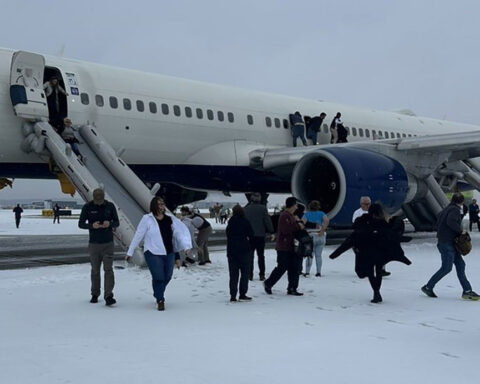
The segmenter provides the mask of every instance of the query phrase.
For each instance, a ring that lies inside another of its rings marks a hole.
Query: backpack
[[[454,239],[455,245],[456,250],[463,256],[467,255],[471,251],[472,247],[471,238],[469,234],[470,233],[462,233]]]
[[[295,239],[297,240],[298,244],[296,248],[296,254],[300,257],[313,257],[313,239],[308,233],[306,230],[300,230],[295,233]]]

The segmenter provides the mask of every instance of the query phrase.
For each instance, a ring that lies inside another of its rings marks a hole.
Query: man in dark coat
[[[55,204],[54,209],[53,207],[53,212],[54,216],[53,223],[57,222],[56,221],[60,224],[60,208],[58,204]]]
[[[114,281],[113,260],[114,252],[113,229],[119,226],[119,220],[116,208],[113,203],[105,200],[105,195],[102,189],[98,188],[93,191],[93,200],[83,206],[78,223],[79,228],[85,229],[89,229],[89,250],[91,266],[91,303],[97,303],[100,295],[101,280],[100,275],[101,264],[103,263],[104,273],[104,297],[107,307],[117,303],[113,296]]]
[[[264,282],[264,287],[267,294],[272,294],[272,288],[278,281],[282,277],[284,273],[288,271],[288,281],[287,294],[302,297],[303,293],[297,291],[299,280],[299,257],[295,252],[294,241],[296,232],[300,229],[304,228],[303,222],[293,214],[297,209],[297,203],[295,197],[290,197],[286,199],[286,208],[281,214],[279,218],[276,244],[277,258],[277,265],[268,278]]]
[[[480,209],[477,203],[476,199],[472,199],[472,201],[468,208],[469,210],[469,226],[470,232],[472,232],[473,224],[476,223],[477,225],[478,230],[480,231],[480,224],[479,215]]]
[[[21,214],[23,213],[23,209],[21,208],[19,204],[17,204],[17,206],[13,209],[14,215],[15,213],[15,218],[16,228],[19,228],[20,223],[21,219]]]
[[[318,143],[318,134],[321,130],[321,127],[326,115],[323,111],[319,116],[314,116],[316,117],[311,118],[307,131],[307,138],[311,140],[312,141],[312,145],[317,145]]]
[[[396,218],[387,223],[383,209],[380,204],[372,204],[369,209],[369,213],[361,216],[355,220],[353,227],[354,231],[329,257],[333,260],[352,247],[356,249],[355,256],[355,271],[359,278],[368,278],[374,293],[371,303],[379,303],[383,300],[380,293],[380,289],[382,281],[382,270],[384,265],[391,261],[398,261],[408,265],[412,262],[405,256],[400,244],[401,241],[408,241],[408,238],[403,238],[403,234],[404,226],[400,219]]]
[[[250,267],[250,280],[253,280],[254,264],[255,251],[257,252],[259,272],[259,277],[261,281],[265,281],[265,258],[264,254],[265,246],[265,237],[267,233],[272,234],[274,233],[273,225],[267,209],[266,205],[261,203],[261,193],[252,193],[250,197],[250,202],[244,207],[245,217],[250,223],[254,232],[254,238],[252,242],[251,269]]]
[[[245,217],[244,209],[239,205],[237,205],[232,208],[233,215],[228,222],[226,230],[227,240],[227,252],[230,280],[230,290],[231,302],[237,301],[237,292],[239,287],[239,301],[249,301],[252,299],[246,295],[248,288],[248,280],[250,272],[251,252],[251,244],[254,238],[254,232],[249,222]],[[240,285],[238,288],[239,278],[240,273]]]
[[[466,264],[463,258],[456,248],[455,243],[455,239],[464,232],[462,226],[462,211],[464,204],[464,196],[460,193],[455,193],[452,197],[451,202],[440,214],[437,221],[437,247],[441,255],[442,264],[440,268],[421,289],[428,297],[437,297],[433,290],[436,284],[445,276],[450,273],[454,264],[456,269],[458,278],[463,289],[462,298],[466,300],[479,300],[480,296],[472,290],[471,285],[466,276],[465,271]]]

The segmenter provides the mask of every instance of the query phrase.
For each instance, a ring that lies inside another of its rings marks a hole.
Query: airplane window
[[[116,97],[112,96],[110,96],[109,99],[110,107],[113,109],[117,109],[118,107],[118,101]]]
[[[140,100],[137,100],[136,102],[137,110],[140,112],[144,112],[144,102]]]
[[[267,116],[265,119],[265,120],[267,127],[271,127],[272,126],[272,122],[270,117]]]
[[[278,118],[276,118],[275,117],[274,122],[276,128],[280,128],[281,126],[280,119]]]
[[[230,112],[227,114],[228,120],[229,122],[233,123],[234,121],[234,114]]]
[[[87,105],[89,104],[89,98],[88,94],[84,93],[81,93],[81,100],[82,104]]]
[[[104,105],[104,100],[102,95],[96,95],[95,97],[96,105],[99,107],[103,107]]]
[[[287,119],[283,119],[283,126],[285,129],[289,129],[289,121]]]
[[[389,138],[389,134],[386,130],[385,133],[385,138],[389,139],[387,138]]]
[[[202,119],[203,119],[203,110],[199,108],[197,108],[196,111],[197,118]]]
[[[357,135],[357,131],[356,127],[352,127],[352,135],[355,136]]]
[[[364,136],[364,133],[363,128],[359,128],[358,131],[359,129],[359,136],[362,137]]]
[[[191,107],[187,107],[189,106],[185,107],[185,113],[186,117],[191,118],[192,116],[192,111]]]
[[[179,106],[178,105],[174,105],[173,107],[174,115],[176,116],[180,116],[181,114],[181,110]]]
[[[247,121],[249,125],[253,125],[254,122],[253,117],[253,116],[249,114],[248,116],[247,114]]]
[[[401,137],[400,133],[398,133],[396,134],[397,138],[400,138]]]
[[[404,133],[403,132],[402,137],[406,137],[406,134]]]
[[[152,114],[158,113],[157,112],[157,107],[156,103],[152,102],[149,102],[149,109]]]
[[[131,110],[131,103],[130,99],[126,98],[124,98],[123,101],[123,105],[125,110]]]
[[[410,134],[408,134],[408,137],[412,137],[412,135]]]
[[[164,115],[168,115],[169,113],[169,108],[168,104],[163,103],[161,106],[162,112]]]
[[[220,121],[224,121],[224,113],[222,111],[218,111],[217,114],[218,120]]]
[[[208,109],[207,112],[207,117],[209,120],[213,120],[214,118],[214,114],[212,110]]]
[[[391,132],[391,138],[395,138],[395,133],[393,132]]]
[[[365,129],[365,137],[369,138],[370,136],[370,131],[367,129]]]
[[[373,138],[377,138],[377,134],[375,130],[372,130],[372,136]]]
[[[327,124],[325,124],[323,125],[324,133],[327,134],[329,133],[329,128]]]
[[[348,135],[352,134],[351,133],[350,127],[345,127],[347,131]]]

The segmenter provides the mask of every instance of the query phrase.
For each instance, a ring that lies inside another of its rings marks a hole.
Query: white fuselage
[[[318,101],[250,91],[77,61],[46,56],[46,66],[58,68],[65,79],[66,72],[75,74],[80,95],[73,95],[67,83],[68,114],[75,124],[94,124],[114,149],[125,148],[123,158],[128,164],[163,165],[249,166],[249,153],[256,149],[292,146],[291,130],[283,125],[289,114],[298,110],[304,115],[316,116],[323,112],[327,114],[317,141],[323,144],[329,143],[330,138],[329,125],[336,113],[341,111],[344,124],[350,128],[349,141],[373,140],[373,131],[381,132],[382,137],[424,135],[479,130],[477,126],[404,115],[398,113],[375,111]],[[1,164],[33,164],[46,161],[35,154],[26,154],[20,150],[22,119],[15,116],[9,94],[12,50],[0,49],[0,177],[2,177]],[[111,107],[110,98],[117,98],[118,108]],[[124,108],[124,99],[130,100],[131,110]],[[81,93],[88,95],[88,104],[82,101]],[[103,97],[103,106],[98,106],[95,99]],[[219,120],[218,111],[223,112],[224,120]],[[186,116],[186,109],[191,108],[191,117]],[[150,103],[154,103],[156,110],[150,110]],[[233,122],[229,121],[228,114],[233,114]],[[253,118],[253,124],[249,124],[248,115]],[[266,121],[269,117],[272,123],[269,128]],[[202,118],[198,117],[197,110],[202,112]]]

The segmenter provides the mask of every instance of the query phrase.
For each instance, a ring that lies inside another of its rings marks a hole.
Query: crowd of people
[[[308,116],[302,116],[300,112],[298,111],[289,115],[291,130],[293,141],[293,147],[296,147],[298,139],[300,139],[305,147],[309,145],[307,139],[310,140],[311,145],[318,145],[318,133],[321,132],[321,128],[324,120],[327,116],[325,112],[321,112],[320,115],[312,117]],[[349,132],[341,120],[341,113],[337,112],[330,125],[330,144],[339,143],[346,143]]]
[[[318,201],[310,201],[306,208],[293,197],[286,198],[285,207],[278,217],[276,229],[260,193],[252,193],[245,208],[239,205],[234,206],[226,228],[230,302],[253,300],[248,294],[249,281],[254,279],[254,259],[257,254],[259,279],[263,282],[265,292],[269,295],[273,294],[273,288],[286,272],[288,281],[285,293],[294,296],[304,296],[299,289],[300,276],[308,277],[315,258],[316,277],[322,277],[322,254],[329,222]],[[158,310],[163,311],[165,307],[165,290],[171,279],[175,265],[180,268],[186,261],[203,265],[211,262],[208,251],[208,239],[212,231],[210,223],[198,213],[192,211],[187,207],[182,207],[180,219],[167,211],[164,200],[155,196],[150,203],[150,212],[143,217],[127,252],[127,261],[133,256],[136,247],[143,241],[144,256],[152,277],[152,284]],[[353,232],[329,256],[332,261],[351,248],[355,255],[355,272],[359,278],[367,278],[373,291],[372,303],[381,303],[383,299],[380,292],[383,277],[390,274],[383,269],[387,263],[395,260],[410,266],[411,262],[405,255],[401,244],[412,239],[404,235],[405,225],[401,217],[388,215],[379,202],[373,203],[367,195],[360,198],[360,208],[352,214]],[[104,293],[105,304],[109,306],[116,303],[113,294],[114,283],[113,260],[113,230],[119,225],[118,216],[114,205],[105,200],[103,189],[96,189],[93,193],[93,200],[83,207],[79,221],[79,228],[88,229],[90,234],[89,247],[91,263],[91,303],[97,303],[100,295],[100,267],[103,262],[105,272]],[[451,204],[440,213],[437,224],[437,247],[441,256],[441,267],[420,290],[430,297],[436,297],[434,287],[455,266],[462,289],[462,299],[479,301],[480,296],[474,292],[465,274],[465,262],[458,247],[458,238],[466,233],[462,228],[464,197],[460,192],[452,196]],[[267,278],[264,251],[267,237],[275,241],[278,263]]]

